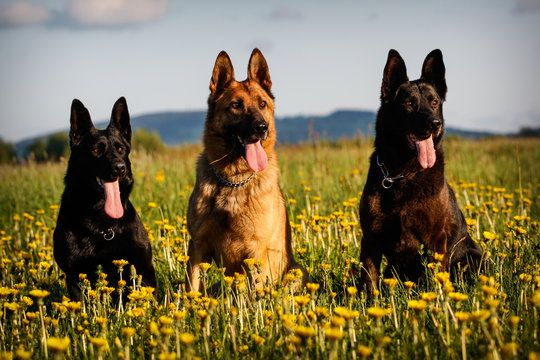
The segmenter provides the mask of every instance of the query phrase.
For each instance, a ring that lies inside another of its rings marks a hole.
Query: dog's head
[[[420,165],[424,168],[430,168],[436,163],[436,150],[440,145],[444,130],[444,122],[442,110],[442,104],[445,99],[447,88],[445,78],[445,69],[441,51],[437,49],[429,53],[423,63],[421,78],[417,80],[409,81],[405,64],[398,52],[390,49],[384,71],[381,92],[381,100],[382,106],[388,109],[392,124],[383,124],[382,127],[400,137],[399,142],[406,145],[416,153]]]
[[[243,156],[253,171],[261,171],[268,165],[268,152],[272,150],[275,143],[274,104],[274,98],[271,92],[271,82],[267,63],[259,49],[254,49],[249,60],[248,71],[248,78],[240,82],[235,80],[233,67],[227,52],[223,51],[217,56],[210,84],[209,109],[205,126],[204,144],[210,161],[216,160],[232,152],[236,157]]]
[[[105,198],[104,209],[106,214],[112,218],[119,218],[123,216],[123,204],[127,199],[133,183],[129,158],[131,139],[131,130],[129,114],[125,98],[121,97],[116,102],[113,107],[110,123],[104,131],[95,129],[88,111],[82,103],[75,98],[72,103],[70,121],[71,125],[69,135],[70,139],[71,155],[69,160],[68,175],[75,177],[69,181],[79,181],[78,187],[88,183],[91,187],[97,187],[102,190]]]

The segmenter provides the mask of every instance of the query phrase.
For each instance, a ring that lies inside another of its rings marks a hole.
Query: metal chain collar
[[[398,180],[405,178],[405,175],[401,175],[394,177],[389,177],[389,173],[384,163],[380,162],[379,159],[378,154],[376,154],[376,158],[377,164],[379,167],[382,173],[383,177],[383,179],[381,183],[382,187],[386,189],[390,189],[395,181]]]
[[[113,229],[111,228],[109,228],[105,231],[99,231],[99,233],[103,235],[103,237],[106,241],[110,241],[115,237],[115,233]]]
[[[231,182],[226,179],[218,173],[216,169],[212,166],[211,166],[219,182],[223,185],[227,187],[235,188],[240,187],[248,183],[249,182],[256,176],[257,172],[255,172],[246,179],[240,182],[236,183]]]

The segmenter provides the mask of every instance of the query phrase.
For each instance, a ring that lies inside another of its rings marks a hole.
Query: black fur
[[[121,97],[113,107],[110,123],[105,130],[98,130],[94,128],[89,112],[79,100],[73,100],[71,111],[70,145],[71,153],[65,178],[65,188],[54,234],[54,256],[60,268],[65,272],[68,291],[72,300],[81,300],[79,274],[83,272],[94,285],[96,278],[96,271],[99,264],[107,275],[108,286],[116,287],[119,279],[118,268],[112,264],[113,260],[125,259],[130,263],[125,267],[122,276],[130,285],[130,265],[134,265],[138,274],[142,276],[144,285],[156,288],[156,279],[152,259],[152,252],[147,233],[137,213],[128,198],[133,186],[133,179],[129,157],[131,137],[130,119],[125,98]],[[104,189],[102,183],[115,180],[119,180],[123,216],[117,219],[108,216],[104,210]],[[110,240],[105,240],[112,236],[113,231],[115,236]]]
[[[381,92],[381,106],[377,114],[376,127],[375,150],[370,159],[370,168],[360,204],[360,221],[363,232],[361,248],[361,260],[363,267],[361,281],[369,293],[378,280],[382,255],[388,259],[387,278],[394,272],[400,277],[416,281],[423,276],[422,260],[419,253],[421,247],[444,255],[443,270],[463,268],[470,264],[474,268],[478,267],[482,253],[468,234],[467,224],[458,206],[454,193],[445,179],[442,141],[444,132],[442,105],[446,95],[445,68],[440,50],[433,50],[424,61],[421,78],[414,81],[409,81],[404,61],[396,50],[390,50],[384,71]],[[436,158],[434,162],[427,161],[428,156],[420,157],[419,144],[431,138],[434,145],[424,147],[434,149],[429,152],[431,159]]]

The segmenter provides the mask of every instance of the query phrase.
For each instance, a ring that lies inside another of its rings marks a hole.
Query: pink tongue
[[[109,217],[117,219],[123,216],[124,210],[123,212],[123,207],[121,201],[120,195],[119,184],[118,180],[112,182],[105,182],[103,183],[105,191],[105,204],[104,209],[106,213]]]
[[[252,170],[256,172],[261,171],[265,169],[268,163],[268,159],[266,153],[262,147],[260,140],[254,143],[245,143],[246,153],[246,159],[248,163]]]
[[[431,168],[435,163],[436,159],[436,155],[432,135],[430,137],[424,140],[415,142],[417,153],[418,160],[420,164],[423,168]]]

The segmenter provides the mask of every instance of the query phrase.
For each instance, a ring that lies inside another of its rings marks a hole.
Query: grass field
[[[470,283],[451,282],[436,262],[426,264],[427,280],[419,285],[395,279],[382,279],[376,297],[367,300],[357,288],[357,278],[350,272],[359,260],[361,233],[357,211],[372,149],[371,141],[357,140],[280,147],[278,151],[281,170],[281,185],[285,195],[293,231],[293,247],[296,259],[312,274],[311,283],[300,293],[293,293],[289,284],[252,291],[244,275],[226,278],[213,263],[202,273],[208,283],[221,283],[223,293],[217,298],[184,291],[188,235],[185,218],[188,199],[195,179],[194,170],[200,145],[189,145],[154,156],[138,153],[131,155],[136,184],[131,197],[150,233],[159,285],[157,302],[153,300],[151,289],[139,288],[136,274],[125,284],[136,288],[126,304],[113,304],[109,294],[112,289],[103,282],[92,290],[81,280],[86,298],[80,303],[70,301],[52,252],[52,235],[61,195],[66,162],[0,167],[0,302],[2,313],[0,328],[0,358],[140,359],[215,358],[373,359],[445,358],[540,359],[540,218],[540,139],[491,139],[476,141],[451,138],[446,140],[447,177],[455,191],[473,237],[485,252],[486,266]],[[247,263],[251,271],[257,271],[257,264]],[[287,280],[292,281],[296,274],[289,274]]]

